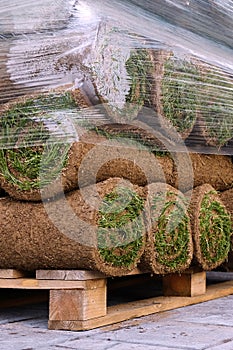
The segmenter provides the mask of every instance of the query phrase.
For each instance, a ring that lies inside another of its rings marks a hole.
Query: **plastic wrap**
[[[7,2],[2,0],[0,4],[0,191],[11,198],[1,199],[3,228],[5,236],[1,248],[12,246],[12,241],[7,238],[9,224],[14,235],[20,241],[24,234],[23,221],[19,232],[20,213],[16,218],[14,211],[24,202],[24,216],[28,226],[28,236],[24,238],[35,253],[37,248],[31,231],[41,219],[42,227],[38,226],[34,233],[41,235],[41,253],[47,247],[47,225],[54,234],[50,243],[63,247],[63,235],[79,242],[81,236],[81,255],[85,256],[85,263],[73,265],[69,258],[62,264],[54,265],[52,260],[60,257],[56,250],[51,249],[51,261],[42,266],[65,268],[99,268],[89,262],[85,250],[93,244],[101,252],[97,242],[91,242],[88,235],[99,220],[85,221],[85,215],[102,215],[102,207],[106,208],[103,219],[106,234],[103,238],[108,246],[107,233],[113,228],[119,230],[119,236],[111,235],[111,244],[104,259],[108,266],[112,266],[114,259],[120,265],[123,246],[128,247],[127,226],[123,220],[118,228],[118,213],[126,213],[122,207],[128,200],[127,218],[132,219],[132,231],[137,227],[137,233],[144,239],[144,232],[132,215],[132,208],[126,190],[118,189],[124,198],[117,193],[110,192],[104,197],[97,193],[102,181],[110,181],[116,177],[127,183],[128,188],[143,187],[143,196],[150,198],[150,192],[154,182],[162,184],[158,191],[164,192],[164,184],[174,187],[174,194],[185,193],[185,209],[192,203],[191,190],[198,186],[212,186],[214,191],[226,191],[232,188],[233,180],[233,27],[232,22],[233,2],[217,0],[160,0],[156,1],[120,0],[32,0]],[[37,255],[32,267],[23,242],[17,249],[19,260],[14,264],[10,261],[15,253],[15,247],[1,266],[8,268],[36,269],[41,266]],[[164,223],[171,237],[175,237],[180,217],[179,213]],[[76,214],[66,199],[71,195],[75,197],[75,189],[85,205],[79,205]],[[228,254],[231,228],[217,225],[216,237],[226,231],[226,245],[223,256]],[[193,254],[191,247],[187,252],[184,269],[192,262]],[[25,266],[21,264],[21,248],[26,258]],[[169,234],[162,243],[169,246]],[[184,236],[191,237],[191,232],[189,227]],[[8,216],[8,205],[11,211],[12,223]],[[187,242],[178,237],[184,247]],[[133,234],[131,242],[138,243]],[[41,217],[36,207],[41,208]],[[222,262],[222,258],[217,260],[218,265]],[[150,226],[150,219],[144,224]],[[42,200],[44,204],[34,203]],[[114,255],[113,261],[108,257]]]
[[[152,128],[152,132],[159,131],[175,144],[172,145],[179,150],[179,144],[184,143],[188,149],[204,153],[231,154],[233,130],[232,28],[232,1],[184,1],[140,2],[136,0],[128,1],[77,1],[59,0],[27,1],[22,4],[18,0],[14,0],[10,5],[4,1],[0,4],[0,45],[1,49],[0,64],[0,91],[1,115],[5,117],[6,103],[10,101],[18,102],[17,98],[23,96],[25,100],[32,94],[48,93],[57,88],[64,91],[79,89],[88,102],[89,109],[78,113],[74,110],[66,111],[61,117],[63,121],[68,120],[76,126],[77,119],[101,120],[100,124],[109,123],[135,123],[139,120]],[[3,135],[1,129],[1,148],[10,148],[10,144]],[[51,112],[48,106],[46,111]],[[58,132],[57,139],[61,138]]]

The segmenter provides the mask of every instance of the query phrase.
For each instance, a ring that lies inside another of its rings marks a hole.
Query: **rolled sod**
[[[146,49],[137,48],[133,47],[132,41],[128,35],[123,31],[115,27],[113,27],[103,22],[99,27],[95,48],[95,55],[93,59],[92,69],[93,81],[97,96],[104,105],[106,112],[113,122],[126,122],[137,118],[138,113],[148,98],[148,84],[149,86],[148,72],[153,68]]]
[[[204,184],[193,189],[189,208],[194,246],[194,256],[198,264],[205,270],[210,270],[215,268],[222,264],[227,258],[230,248],[230,244],[232,232],[232,224],[230,216],[217,191],[209,184]]]
[[[143,269],[149,270],[156,274],[163,274],[183,271],[189,267],[193,257],[193,248],[191,228],[189,215],[188,215],[186,199],[182,193],[171,186],[163,183],[153,183],[144,188],[147,196],[146,209],[147,231],[147,237],[145,250],[141,262]]]
[[[175,57],[172,52],[163,50],[150,50],[150,57],[153,67],[152,81],[150,95],[150,104],[155,110],[162,128],[166,136],[177,141],[185,140],[191,132],[197,119],[197,103],[198,99],[197,88],[197,82],[199,75],[198,66],[193,62],[191,60]],[[176,136],[178,132],[179,137]]]
[[[218,191],[223,191],[231,188],[233,181],[233,164],[230,156],[225,155],[205,154],[199,153],[195,153],[189,152],[190,162],[190,167],[182,168],[183,175],[182,179],[182,183],[179,183],[179,173],[175,168],[173,173],[174,179],[174,187],[181,188],[183,193],[184,192],[191,190],[190,186],[195,187],[208,183]],[[179,159],[178,157],[177,164],[182,161],[182,154],[179,154]],[[193,172],[193,184],[189,180],[189,175],[190,177]],[[188,157],[185,154],[184,157]]]
[[[219,193],[220,197],[229,213],[231,217],[232,226],[233,228],[233,188],[230,189]],[[224,263],[223,265],[226,270],[229,271],[233,271],[233,240],[231,236],[231,246],[229,254],[227,259]]]
[[[13,102],[3,106],[1,110],[0,128],[1,132],[0,139],[0,186],[15,199],[24,200],[37,201],[41,199],[40,189],[46,193],[48,187],[61,176],[61,180],[65,192],[77,188],[77,172],[76,168],[81,161],[84,155],[92,146],[85,142],[74,140],[73,130],[68,128],[70,127],[68,118],[71,114],[77,117],[78,113],[82,107],[87,107],[86,103],[77,89],[75,92],[64,92],[57,91],[47,94],[24,97]],[[64,121],[68,121],[66,126]]]
[[[55,196],[54,189],[57,185],[57,195],[61,192],[68,192],[72,190],[117,176],[127,179],[131,182],[142,186],[154,181],[166,181],[170,183],[172,179],[173,163],[171,159],[159,152],[162,143],[158,140],[153,140],[153,145],[148,149],[138,135],[137,143],[131,138],[135,133],[135,127],[126,134],[118,134],[115,140],[100,132],[91,125],[91,131],[88,126],[77,126],[81,133],[77,141],[70,138],[69,121],[70,112],[75,122],[78,117],[79,107],[85,107],[85,102],[81,100],[82,96],[77,91],[25,98],[19,102],[6,105],[2,111],[1,128],[2,133],[0,155],[0,186],[13,198],[19,200],[40,201],[42,196],[48,196],[52,190]],[[63,120],[51,117],[51,113],[61,113]],[[158,151],[157,158],[150,149]],[[49,140],[50,135],[53,141]]]
[[[200,67],[199,102],[198,107],[198,123],[200,136],[204,137],[207,145],[215,147],[219,149],[224,146],[232,139],[233,135],[233,80],[232,75],[228,74],[218,67],[202,63]]]
[[[81,191],[77,190],[55,200],[42,203],[33,203],[16,201],[10,198],[0,199],[0,213],[1,223],[5,223],[0,228],[0,245],[1,249],[0,268],[13,268],[31,271],[38,269],[88,269],[100,271],[108,275],[117,276],[126,274],[136,267],[144,250],[145,240],[145,228],[143,215],[144,201],[141,188],[137,186],[131,186],[120,178],[112,178],[96,185],[87,187]]]
[[[219,195],[221,199],[226,207],[231,216],[233,223],[233,188],[231,188],[229,189],[219,193]]]

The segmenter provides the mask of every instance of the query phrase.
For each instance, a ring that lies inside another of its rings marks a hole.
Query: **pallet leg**
[[[88,289],[74,289],[54,290],[50,290],[49,313],[49,324],[52,325],[54,321],[84,321],[103,316],[105,316],[107,312],[106,291],[106,280],[102,280],[104,281],[104,286],[98,288],[89,286]]]
[[[206,272],[202,271],[200,272],[187,272],[179,274],[174,274],[168,275],[163,277],[163,290],[164,296],[187,296],[192,297],[205,294],[206,292]]]

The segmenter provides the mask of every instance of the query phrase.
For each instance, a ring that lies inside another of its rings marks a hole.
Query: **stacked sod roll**
[[[231,218],[232,226],[233,228],[233,188],[230,188],[230,189],[220,192],[220,197],[222,201],[226,207]],[[221,267],[222,268],[225,270],[232,272],[233,270],[233,238],[231,238],[231,244],[230,251],[228,257],[224,263]]]
[[[100,127],[94,127],[91,122],[89,127],[81,127],[82,123],[82,108],[88,107],[79,92],[58,92],[54,93],[25,97],[12,103],[4,105],[1,112],[0,186],[12,197],[19,200],[41,201],[41,197],[48,196],[52,191],[54,196],[60,192],[66,192],[117,176],[127,179],[131,182],[143,186],[152,182],[166,182],[176,187],[177,178],[173,176],[174,168],[174,160],[167,150],[167,140],[158,132],[154,135],[136,125],[118,124],[105,124]],[[73,137],[72,130],[77,126],[74,132],[81,131],[80,135]],[[187,174],[185,183],[189,183],[190,174]]]
[[[198,114],[197,107],[198,100],[197,87],[197,82],[199,75],[198,65],[191,60],[175,57],[172,52],[163,50],[150,50],[150,59],[153,64],[153,71],[150,95],[150,104],[155,110],[162,128],[167,136],[177,141],[184,140],[189,136],[196,122]]]
[[[58,198],[47,203],[39,203],[21,202],[8,198],[0,199],[0,221],[5,223],[0,227],[0,243],[1,249],[0,264],[1,268],[14,268],[31,271],[38,269],[92,269],[102,272],[107,275],[118,276],[125,275],[135,268],[144,250],[145,238],[145,232],[143,215],[144,201],[141,189],[137,186],[125,186],[121,178],[112,178],[93,186],[88,186],[82,191],[78,190],[67,194],[65,198]]]
[[[48,186],[55,182],[60,175],[64,191],[69,191],[77,187],[77,175],[76,167],[81,161],[84,155],[91,147],[90,143],[76,141],[69,118],[70,113],[77,116],[81,108],[87,107],[86,103],[79,93],[63,92],[58,91],[47,94],[35,95],[22,98],[11,103],[4,105],[1,110],[1,115],[0,126],[1,130],[0,169],[0,186],[15,199],[36,201],[41,200],[41,190],[46,193]]]
[[[147,199],[146,206],[147,237],[145,250],[141,263],[142,268],[150,271],[156,274],[163,274],[184,271],[189,267],[193,257],[193,248],[191,227],[190,220],[188,213],[186,199],[182,193],[166,183],[154,183],[145,187],[145,191]]]
[[[227,258],[230,248],[230,244],[232,232],[232,222],[228,211],[221,199],[217,191],[209,184],[203,184],[193,189],[190,202],[189,208],[194,245],[194,256],[199,266],[204,270],[211,270],[222,264]],[[190,197],[190,192],[186,194]]]
[[[97,97],[104,105],[106,112],[113,122],[121,122],[125,123],[132,120],[136,119],[138,114],[148,97],[148,74],[152,68],[152,64],[148,58],[147,50],[138,48],[132,48],[132,42],[128,36],[124,32],[114,27],[107,23],[102,23],[99,27],[97,39],[95,43],[95,51],[93,61],[91,68],[92,78]]]
[[[204,139],[207,145],[220,149],[228,143],[233,137],[233,80],[231,75],[218,67],[201,62],[199,70],[200,70],[199,98],[198,111],[198,120],[197,122],[199,133]]]

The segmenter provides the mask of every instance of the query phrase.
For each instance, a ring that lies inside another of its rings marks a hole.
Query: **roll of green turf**
[[[232,232],[232,224],[230,216],[217,191],[209,184],[204,184],[197,187],[192,191],[192,193],[189,210],[190,214],[194,247],[194,256],[199,265],[205,270],[210,270],[215,268],[222,264],[227,258],[230,248],[230,244]]]
[[[65,191],[71,190],[77,187],[77,172],[75,168],[82,158],[85,153],[90,149],[91,145],[80,142],[76,142],[72,127],[69,122],[69,118],[70,114],[77,115],[81,107],[87,106],[81,95],[77,93],[55,91],[48,94],[44,94],[24,97],[8,104],[3,105],[0,112],[1,116],[0,123],[0,186],[13,197],[17,199],[37,201],[41,199],[41,190],[46,194],[46,188],[49,186],[61,176],[61,181]]]
[[[93,186],[89,186],[82,190],[78,190],[68,193],[65,198],[60,197],[55,200],[42,203],[19,202],[8,197],[0,200],[0,222],[5,224],[0,226],[0,268],[14,268],[29,271],[40,269],[88,269],[100,271],[110,276],[125,275],[135,268],[144,250],[145,240],[145,228],[143,212],[144,206],[144,201],[141,187],[133,186],[119,178],[112,178]]]
[[[141,265],[144,269],[149,270],[156,274],[164,274],[184,271],[184,270],[188,268],[193,257],[193,247],[190,220],[188,213],[186,200],[183,194],[171,186],[163,183],[154,183],[145,187],[145,191],[147,198],[146,208],[147,228],[147,238],[145,250],[142,258]]]

